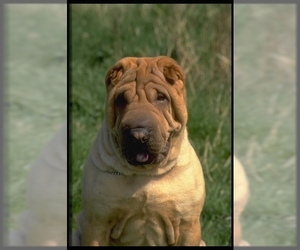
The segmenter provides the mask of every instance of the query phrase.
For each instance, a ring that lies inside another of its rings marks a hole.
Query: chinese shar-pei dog
[[[77,218],[78,230],[73,235],[73,245],[92,246],[161,246],[206,245],[201,239],[201,228],[199,219],[205,199],[205,187],[201,164],[188,139],[187,128],[187,114],[185,85],[185,78],[181,67],[171,58],[164,56],[157,57],[126,57],[117,62],[108,72],[105,78],[107,93],[105,120],[92,147],[84,168],[82,191],[82,197],[83,209]]]

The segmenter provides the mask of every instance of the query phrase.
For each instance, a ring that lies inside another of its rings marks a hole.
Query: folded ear
[[[162,72],[167,82],[173,85],[177,82],[182,84],[182,88],[185,80],[185,77],[183,72],[181,68],[177,63],[176,61],[171,58],[167,57],[161,57],[158,63],[158,66],[159,68]]]
[[[167,81],[172,85],[173,85],[179,80],[184,81],[184,77],[182,73],[177,69],[175,65],[174,65],[170,67],[165,66],[163,70],[163,73]]]
[[[111,68],[109,70],[106,75],[105,81],[107,89],[110,85],[111,85],[115,86],[118,82],[124,73],[124,68],[122,64],[121,63],[117,63]]]
[[[137,58],[133,57],[125,57],[117,62],[114,66],[110,68],[106,75],[106,76],[105,80],[107,89],[109,89],[110,86],[114,87],[120,80],[124,74],[128,71],[133,69],[137,67],[136,62]]]

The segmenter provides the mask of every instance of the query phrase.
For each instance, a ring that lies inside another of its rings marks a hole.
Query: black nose
[[[130,130],[131,134],[134,138],[136,140],[142,143],[146,143],[149,139],[149,131],[145,128],[135,128]]]

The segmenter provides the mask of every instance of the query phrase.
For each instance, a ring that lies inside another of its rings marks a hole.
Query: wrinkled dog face
[[[187,117],[185,102],[184,77],[182,70],[172,58],[163,57],[145,58],[125,58],[116,63],[108,72],[106,78],[107,94],[107,103],[106,114],[108,126],[114,138],[114,142],[123,158],[131,165],[136,166],[142,166],[152,164],[159,164],[168,158],[171,149],[174,143],[174,138],[178,137],[186,123]]]

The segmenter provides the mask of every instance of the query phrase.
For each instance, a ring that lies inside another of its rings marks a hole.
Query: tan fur
[[[235,157],[234,158],[234,245],[237,246],[247,245],[248,243],[242,240],[242,231],[240,223],[240,218],[241,214],[245,208],[249,198],[249,186],[247,178],[244,169],[239,160]]]
[[[201,229],[199,220],[205,197],[204,179],[200,162],[188,139],[186,127],[187,115],[185,100],[184,77],[182,70],[173,59],[166,57],[144,58],[131,58],[120,59],[108,72],[106,79],[108,96],[106,110],[106,118],[92,147],[84,169],[82,194],[83,210],[79,215],[77,222],[79,229],[73,236],[73,245],[98,246],[112,245],[127,246],[135,246],[150,245],[154,246],[205,245],[201,238]],[[122,124],[144,124],[145,120],[153,127],[153,148],[163,150],[169,142],[170,148],[166,157],[157,162],[140,166],[130,165],[126,160],[120,146],[122,139]],[[115,101],[119,92],[124,92],[127,103],[126,107],[116,107]],[[156,102],[157,90],[168,96],[169,101],[162,104]],[[112,174],[105,171],[121,173],[121,175]]]

